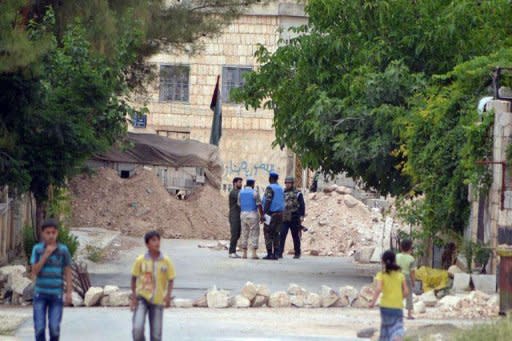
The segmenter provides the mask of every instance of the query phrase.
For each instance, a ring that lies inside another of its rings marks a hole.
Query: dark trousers
[[[35,336],[36,341],[45,341],[46,323],[48,318],[48,324],[50,337],[50,341],[58,341],[60,334],[60,327],[63,311],[63,299],[61,295],[53,295],[36,293],[33,302],[33,313]]]
[[[283,222],[280,234],[280,240],[279,255],[282,256],[285,249],[285,244],[289,229],[292,235],[294,245],[294,249],[295,255],[300,256],[301,254],[301,242],[300,235],[301,233],[300,220],[294,220],[292,221],[285,221]]]
[[[231,236],[229,250],[229,254],[236,253],[237,245],[239,239],[241,234],[241,220],[239,216],[237,220],[236,218],[232,217],[231,219],[230,217],[230,224]]]
[[[272,217],[269,225],[264,225],[264,235],[265,243],[268,255],[278,255],[280,244],[280,234],[282,222],[282,213],[273,213]]]

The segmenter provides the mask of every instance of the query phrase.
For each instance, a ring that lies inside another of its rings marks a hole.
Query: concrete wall
[[[173,65],[182,64],[190,66],[189,81],[189,102],[159,102],[159,79],[148,86],[150,97],[138,101],[146,101],[149,110],[148,125],[150,131],[168,131],[181,132],[193,139],[208,143],[212,121],[212,112],[209,108],[217,76],[222,74],[223,66],[246,66],[254,69],[258,67],[254,54],[260,43],[272,51],[277,49],[280,39],[290,39],[287,28],[304,24],[308,21],[304,15],[304,7],[292,1],[279,1],[266,6],[256,6],[225,29],[222,34],[215,38],[203,41],[203,50],[196,54],[190,55],[182,51],[171,51],[155,55],[148,61],[158,66],[168,64]],[[220,154],[226,166],[222,182],[223,189],[229,190],[233,176],[255,177],[260,186],[267,182],[269,170],[275,170],[284,176],[288,173],[293,175],[294,169],[287,169],[287,151],[271,147],[275,137],[273,126],[273,110],[246,110],[241,104],[223,103],[223,134],[220,146]]]

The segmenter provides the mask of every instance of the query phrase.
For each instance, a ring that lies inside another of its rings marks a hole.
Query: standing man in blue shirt
[[[30,262],[32,266],[32,276],[36,278],[35,283],[33,306],[33,315],[36,341],[45,341],[46,322],[48,314],[48,321],[50,337],[50,341],[58,341],[60,334],[60,326],[64,303],[70,306],[72,298],[72,287],[71,256],[66,246],[57,242],[58,230],[58,222],[53,219],[48,219],[42,224],[41,231],[42,242],[35,245],[33,248]],[[64,281],[64,277],[66,282],[66,292],[63,298]]]
[[[264,214],[266,217],[264,228],[264,236],[267,252],[267,256],[262,259],[268,260],[277,260],[280,246],[280,232],[283,220],[284,200],[284,190],[278,183],[279,175],[274,172],[270,172],[269,179],[269,185],[266,189],[263,201]]]

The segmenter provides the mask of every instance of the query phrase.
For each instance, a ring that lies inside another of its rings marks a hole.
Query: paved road
[[[354,264],[351,258],[305,256],[299,260],[295,260],[290,256],[278,261],[228,259],[226,251],[218,251],[206,248],[198,248],[198,244],[216,244],[211,241],[183,240],[162,240],[161,249],[171,257],[175,265],[177,273],[175,297],[184,298],[197,298],[205,291],[215,285],[219,288],[235,291],[239,290],[247,281],[266,284],[273,291],[286,290],[289,283],[296,283],[312,291],[318,291],[321,285],[327,285],[337,288],[346,285],[351,285],[358,288],[371,282],[378,265],[364,266]],[[146,249],[141,242],[139,246],[123,252],[119,260],[105,264],[90,264],[89,269],[93,286],[102,286],[109,284],[117,285],[123,288],[129,287],[131,265],[136,256],[143,253]]]
[[[286,290],[290,283],[296,283],[312,291],[318,291],[323,284],[338,288],[345,285],[360,287],[371,282],[377,266],[361,266],[354,264],[350,258],[310,257],[294,260],[290,256],[278,261],[228,259],[226,251],[198,248],[199,244],[216,244],[211,241],[177,240],[162,240],[162,250],[171,257],[176,267],[177,273],[175,297],[195,299],[212,286],[232,291],[235,295],[247,281],[267,284],[272,291]],[[221,310],[199,309],[169,309],[164,312],[164,340],[355,340],[357,329],[371,325],[378,326],[378,315],[376,311],[328,309],[315,310],[297,309],[233,309]],[[125,308],[66,308],[62,325],[62,340],[85,341],[98,340],[113,341],[130,339],[131,327],[131,313]],[[145,252],[145,245],[141,241],[137,246],[122,252],[118,260],[107,264],[89,264],[92,285],[99,286],[114,284],[126,289],[129,285],[131,265],[136,256]],[[33,340],[33,323],[29,317],[16,334],[19,340]],[[19,309],[31,317],[31,308]]]
[[[356,336],[358,330],[369,327],[378,328],[380,323],[378,310],[343,308],[319,309],[270,309],[266,308],[250,309],[208,309],[192,308],[190,309],[166,309],[164,315],[163,340],[171,340],[200,341],[204,340],[221,341],[255,340],[326,341],[336,340],[345,341],[359,340]],[[126,308],[65,308],[61,329],[61,341],[118,341],[131,340],[131,312]],[[454,320],[427,320],[419,318],[413,321],[404,320],[407,335],[419,335],[444,334],[457,328],[466,328],[480,321]],[[26,308],[6,309],[0,307],[0,313],[23,314],[28,318],[18,331],[14,340],[19,341],[30,341],[34,338],[30,307]],[[448,337],[443,340],[452,339]]]

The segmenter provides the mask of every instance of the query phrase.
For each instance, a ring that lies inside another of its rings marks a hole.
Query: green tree
[[[90,155],[103,150],[121,138],[126,130],[125,116],[137,113],[127,102],[131,91],[142,91],[145,81],[152,76],[152,71],[145,62],[146,57],[162,49],[197,48],[197,39],[219,33],[220,29],[243,12],[247,6],[260,1],[254,0],[207,0],[189,1],[87,0],[69,1],[43,0],[39,1],[6,0],[0,2],[0,185],[8,184],[16,191],[31,190],[37,201],[37,227],[45,215],[49,188],[63,186],[66,180]]]
[[[310,0],[306,8],[310,19],[308,25],[295,30],[299,35],[273,52],[261,47],[256,55],[262,65],[258,70],[247,75],[245,86],[232,95],[249,107],[265,107],[274,109],[274,124],[276,131],[276,144],[289,147],[300,156],[306,166],[322,169],[327,172],[344,172],[385,194],[424,194],[426,205],[416,205],[427,212],[418,215],[426,227],[461,229],[465,223],[468,209],[466,184],[469,179],[474,180],[483,172],[470,163],[487,152],[467,144],[468,140],[477,141],[476,98],[488,91],[489,75],[493,58],[481,65],[473,78],[463,73],[472,71],[459,65],[511,45],[512,23],[506,18],[510,8],[510,1],[420,1],[398,0],[377,1],[333,0]]]
[[[128,88],[124,76],[124,70],[136,57],[136,53],[130,53],[129,47],[139,36],[136,30],[128,31],[124,37],[116,42],[117,58],[108,58],[91,48],[81,22],[76,22],[67,29],[60,46],[54,39],[48,50],[34,66],[30,64],[23,69],[13,72],[0,74],[0,87],[2,95],[2,131],[6,132],[2,149],[2,164],[5,170],[0,177],[1,183],[13,185],[17,190],[30,190],[36,199],[38,227],[45,215],[49,186],[63,186],[67,177],[73,174],[81,163],[94,153],[105,149],[126,132],[126,116],[131,114],[133,110],[122,98],[127,94]],[[46,31],[52,28],[53,19],[51,10],[47,15],[44,24],[35,24],[27,30],[34,39],[47,35]]]

